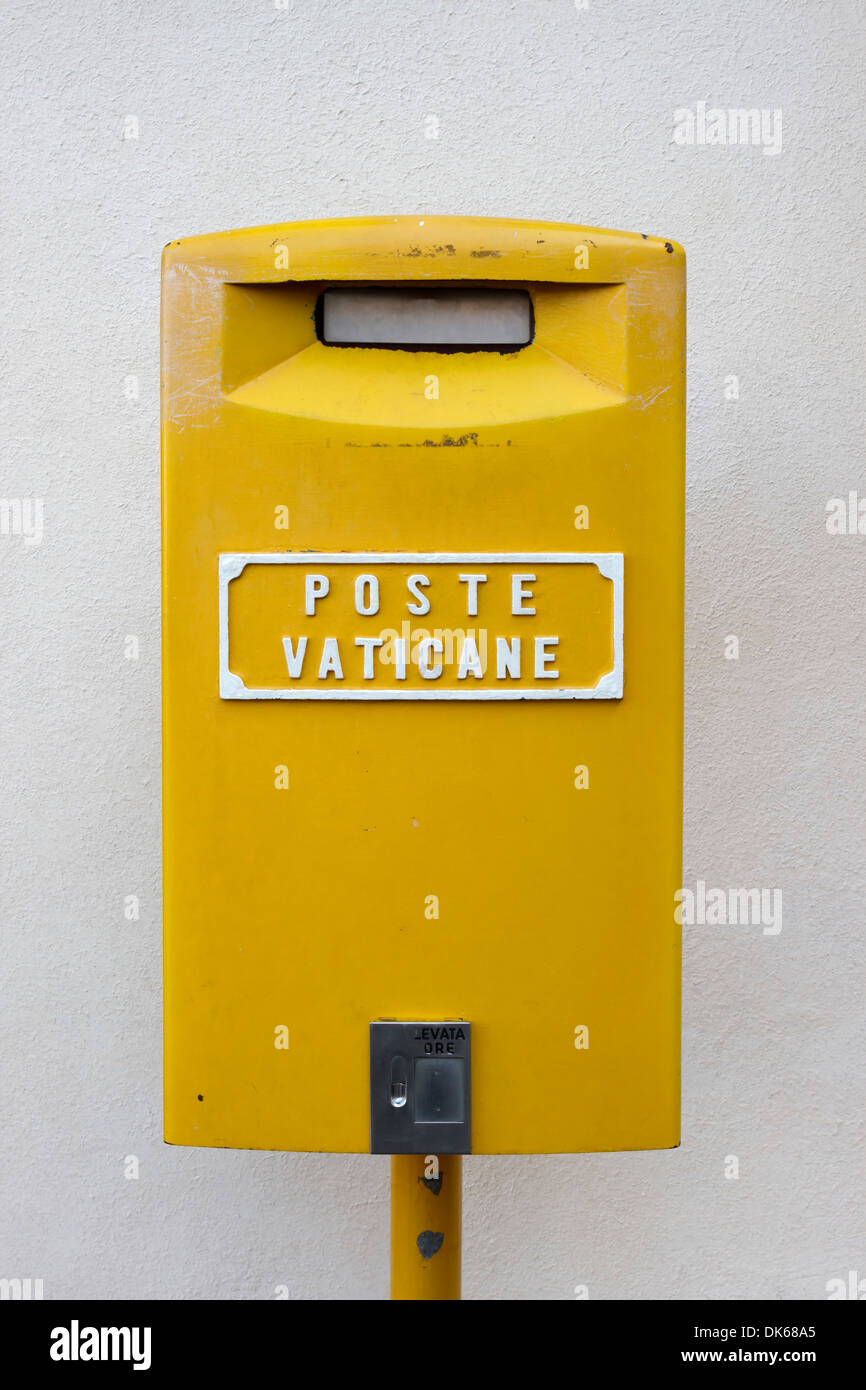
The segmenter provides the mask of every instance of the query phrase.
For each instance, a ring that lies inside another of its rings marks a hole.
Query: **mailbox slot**
[[[532,302],[526,289],[485,287],[453,288],[417,284],[397,287],[341,287],[324,290],[317,304],[317,329],[320,340],[330,347],[372,347],[389,350],[460,352],[513,352],[530,345],[534,332]]]

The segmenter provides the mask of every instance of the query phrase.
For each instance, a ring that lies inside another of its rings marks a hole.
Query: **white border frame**
[[[623,693],[623,616],[624,558],[623,553],[373,552],[369,551],[328,553],[305,550],[301,552],[227,553],[219,554],[219,696],[223,700],[402,701],[484,701],[620,699]],[[593,688],[558,687],[543,689],[521,687],[493,689],[408,689],[404,691],[330,686],[323,690],[292,688],[249,688],[229,667],[228,585],[239,576],[248,565],[298,564],[306,566],[344,564],[417,564],[428,565],[457,563],[480,564],[592,564],[613,583],[613,667]]]

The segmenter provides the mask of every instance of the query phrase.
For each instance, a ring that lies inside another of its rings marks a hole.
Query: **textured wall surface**
[[[827,1297],[827,1281],[866,1267],[855,1215],[860,1158],[864,864],[864,534],[830,534],[827,502],[866,488],[862,457],[862,145],[855,88],[863,59],[862,5],[846,3],[519,0],[151,0],[147,5],[86,0],[67,12],[13,1],[3,7],[3,441],[0,498],[43,501],[44,511],[7,507],[0,537],[3,914],[0,1110],[0,1277],[42,1277],[46,1297],[269,1298],[283,1284],[293,1299],[387,1296],[387,1158],[184,1151],[161,1143],[158,301],[160,248],[172,237],[275,221],[388,212],[446,212],[572,221],[663,234],[683,243],[690,259],[685,884],[781,890],[783,924],[685,926],[684,1141],[673,1153],[467,1160],[465,1291],[471,1299],[569,1299],[584,1284],[591,1298]],[[699,104],[768,111],[763,144],[680,143]]]

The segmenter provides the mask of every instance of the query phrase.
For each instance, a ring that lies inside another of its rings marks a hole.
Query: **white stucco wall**
[[[387,1296],[387,1159],[180,1150],[161,1143],[158,336],[159,251],[173,237],[282,220],[417,210],[561,220],[666,234],[689,253],[686,884],[783,890],[783,930],[695,925],[685,930],[684,1142],[675,1153],[471,1159],[465,1165],[465,1291],[468,1298],[570,1299],[582,1283],[593,1298],[826,1297],[826,1281],[866,1267],[855,1211],[860,1159],[864,865],[864,536],[827,534],[827,501],[866,489],[862,452],[862,112],[855,91],[864,56],[862,6],[852,1],[588,0],[327,0],[151,0],[145,5],[89,0],[65,9],[10,0],[3,15],[4,119],[2,498],[45,500],[42,543],[0,534],[3,914],[0,1104],[0,1277],[41,1277],[50,1297],[269,1298],[281,1283],[299,1300]],[[781,149],[674,144],[674,111],[698,104],[782,110]],[[127,895],[140,897],[140,920],[124,920]],[[124,659],[126,636],[139,637],[139,660]],[[140,1160],[139,1180],[124,1177],[126,1155]],[[725,659],[727,636],[739,637],[739,660]],[[139,400],[124,397],[126,377],[139,378]],[[739,400],[725,399],[728,377],[739,378]]]

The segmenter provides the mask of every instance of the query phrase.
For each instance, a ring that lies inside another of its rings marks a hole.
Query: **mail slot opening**
[[[316,319],[318,336],[325,345],[344,347],[370,347],[394,350],[454,352],[484,351],[512,352],[531,344],[534,329],[531,297],[525,289],[447,288],[417,286],[372,288],[332,288],[324,291],[318,301]]]

